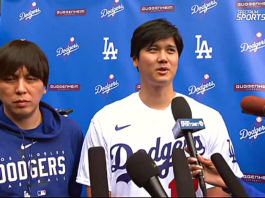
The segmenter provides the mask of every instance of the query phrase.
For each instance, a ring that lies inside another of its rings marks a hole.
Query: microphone
[[[240,105],[242,109],[241,112],[244,113],[256,116],[261,116],[261,117],[265,116],[265,100],[263,98],[255,96],[246,96],[241,100]]]
[[[88,151],[89,169],[91,185],[90,184],[91,192],[91,196],[94,197],[109,197],[109,193],[107,177],[107,172],[106,163],[105,152],[103,147],[90,147]]]
[[[148,154],[144,152],[138,151],[130,156],[127,161],[126,164],[126,168],[127,172],[132,180],[139,188],[143,188],[149,193],[151,197],[168,197],[160,182],[158,178],[159,172],[159,170],[156,165],[152,158]]]
[[[211,159],[218,172],[232,195],[232,197],[248,197],[248,196],[244,189],[234,174],[224,159],[221,154],[217,153],[216,153],[211,156]]]
[[[73,109],[71,108],[67,108],[69,109],[64,110],[66,109],[62,109],[58,110],[58,113],[61,115],[67,115],[73,112]]]
[[[177,149],[173,149],[172,156],[173,169],[174,173],[175,183],[177,194],[178,197],[196,197],[196,195],[193,182],[192,179],[191,173],[188,166],[186,157],[183,150],[179,148]]]
[[[172,113],[176,123],[173,129],[174,138],[177,139],[184,136],[189,150],[190,156],[196,158],[197,160],[197,154],[194,143],[192,133],[200,130],[205,129],[204,123],[202,119],[192,119],[192,113],[188,103],[187,102],[183,97],[176,97],[172,100],[171,107]],[[208,196],[207,195],[206,185],[204,181],[203,172],[201,171],[195,178],[197,179],[201,189],[204,196]],[[200,164],[198,160],[193,164],[199,165],[201,165]]]

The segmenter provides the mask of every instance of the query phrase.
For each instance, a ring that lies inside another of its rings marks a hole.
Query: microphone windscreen
[[[187,158],[186,157],[183,150],[179,148],[177,149],[173,149],[172,156],[173,169],[175,182],[177,194],[178,197],[196,197],[196,195],[192,178],[190,170],[188,166]]]
[[[216,153],[211,156],[211,159],[218,172],[223,180],[227,187],[230,191],[233,197],[248,197],[248,196],[244,189],[234,174],[231,169],[226,162],[221,154],[217,153]]]
[[[242,109],[243,110],[247,113],[255,115],[264,115],[264,111],[265,101],[264,99],[256,96],[246,96],[241,100],[240,105]]]
[[[127,172],[132,180],[139,188],[143,187],[145,183],[149,181],[152,177],[160,175],[159,174],[159,170],[156,165],[152,158],[147,153],[140,151],[138,151],[130,156],[127,161],[126,164],[126,168]]]
[[[105,152],[103,147],[90,147],[88,151],[90,180],[91,184],[90,183],[91,193],[92,197],[109,197],[108,181],[107,174],[106,161]]]
[[[192,113],[189,105],[186,100],[182,97],[176,97],[172,100],[171,104],[171,108],[173,116],[176,122],[179,119],[191,119],[192,117]]]

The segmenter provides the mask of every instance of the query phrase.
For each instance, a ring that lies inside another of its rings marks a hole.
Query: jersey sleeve
[[[81,156],[80,159],[78,172],[76,181],[79,183],[84,184],[82,185],[90,186],[89,162],[88,159],[88,149],[92,147],[102,146],[103,147],[105,151],[108,180],[109,191],[111,191],[111,171],[110,166],[111,168],[111,162],[108,148],[107,143],[104,137],[101,129],[100,122],[96,120],[93,118],[90,123],[89,128],[86,134],[82,148]]]
[[[220,153],[223,157],[233,172],[237,177],[241,178],[243,177],[243,173],[241,171],[236,159],[234,150],[232,142],[228,133],[227,128],[224,121],[222,117],[218,112],[215,119],[216,119],[214,129],[217,131],[215,132],[212,131],[208,146],[209,146],[208,155],[209,160],[214,153]],[[211,188],[215,187],[214,186],[207,184],[207,189]]]

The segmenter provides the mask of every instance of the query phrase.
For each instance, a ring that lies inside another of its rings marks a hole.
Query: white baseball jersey
[[[173,172],[171,155],[173,148],[182,148],[187,147],[186,142],[184,137],[175,140],[172,132],[175,122],[171,109],[171,105],[164,110],[155,110],[148,107],[142,102],[139,96],[139,91],[121,100],[115,102],[106,106],[96,113],[91,122],[85,138],[82,150],[77,178],[77,182],[90,187],[89,167],[88,160],[88,148],[96,146],[101,146],[105,149],[107,168],[109,190],[113,196],[138,197],[151,197],[143,188],[138,188],[130,178],[126,171],[126,162],[129,156],[140,150],[144,150],[151,155],[160,171],[159,179],[168,196],[172,197],[176,196],[176,192]],[[242,177],[243,175],[236,161],[232,144],[225,124],[221,116],[217,111],[198,102],[193,99],[181,94],[177,93],[176,96],[181,96],[185,98],[191,109],[193,118],[202,118],[205,124],[205,129],[193,134],[197,153],[208,159],[215,153],[221,153],[237,177]],[[196,191],[196,196],[202,197],[202,193],[198,185],[197,180],[193,180]],[[207,184],[207,189],[214,187]]]

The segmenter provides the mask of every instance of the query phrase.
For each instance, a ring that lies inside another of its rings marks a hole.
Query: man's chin
[[[170,84],[172,84],[172,79],[167,77],[163,77],[165,78],[160,78],[156,79],[156,84],[162,86],[166,86]]]

